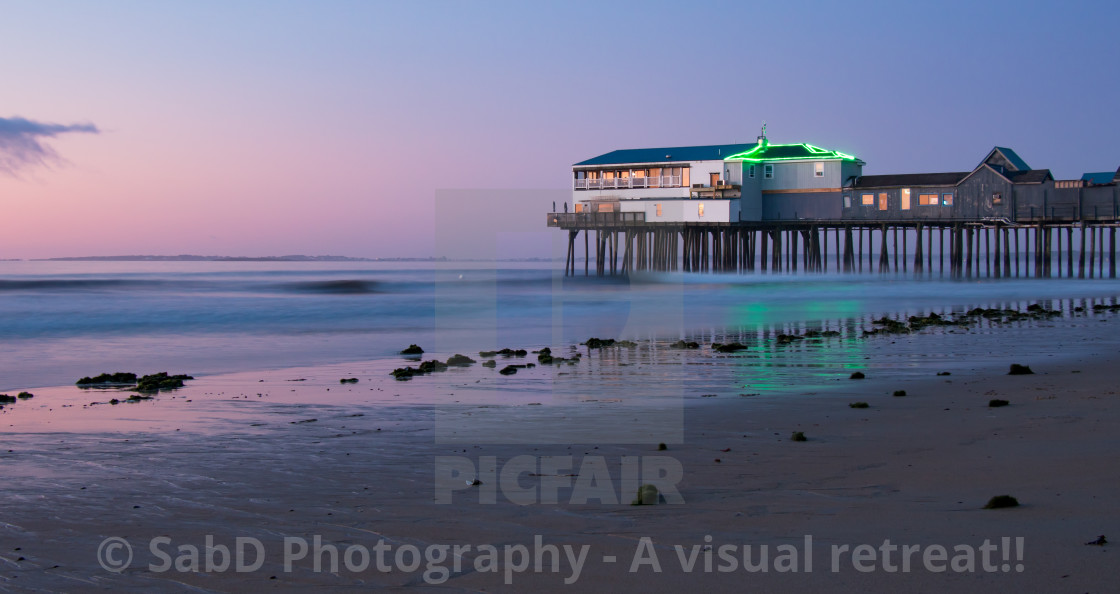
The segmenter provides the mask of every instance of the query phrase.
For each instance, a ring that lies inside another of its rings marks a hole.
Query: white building
[[[763,135],[756,143],[665,148],[617,150],[573,165],[573,202],[576,213],[644,213],[645,222],[705,222],[710,223],[799,218],[798,206],[807,217],[815,206],[835,197],[838,213],[842,188],[861,174],[863,162],[853,156],[805,144],[772,145]]]

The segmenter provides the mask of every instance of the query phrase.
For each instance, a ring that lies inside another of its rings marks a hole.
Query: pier
[[[965,278],[1116,278],[1116,228],[1120,221],[1120,170],[1084,174],[1080,179],[1055,180],[1049,169],[1032,169],[1012,148],[996,146],[970,171],[863,176],[864,161],[852,155],[805,143],[771,144],[764,128],[756,143],[617,150],[572,165],[572,212],[548,212],[547,226],[567,231],[566,276],[578,275],[578,254],[582,246],[583,274],[590,277],[593,260],[596,276],[627,274],[638,271],[677,271],[699,273],[907,273]]]
[[[658,223],[645,221],[642,213],[548,213],[548,226],[567,230],[565,276],[577,276],[581,249],[584,276],[594,276],[624,275],[637,271],[676,271],[700,273],[827,273],[907,273],[965,278],[1055,277],[1074,278],[1116,278],[1116,231],[1120,221],[1115,212],[1081,220],[996,221],[974,220],[944,221],[786,221],[770,223]]]

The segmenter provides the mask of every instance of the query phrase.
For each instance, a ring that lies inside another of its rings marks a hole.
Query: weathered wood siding
[[[976,171],[956,186],[956,195],[952,209],[952,217],[960,219],[970,219],[1013,218],[1013,184],[993,170],[985,167]],[[998,204],[995,198],[998,193],[1000,199]]]
[[[811,193],[775,193],[762,195],[762,220],[767,221],[790,220],[837,220],[841,218],[842,212],[842,192],[815,192]]]

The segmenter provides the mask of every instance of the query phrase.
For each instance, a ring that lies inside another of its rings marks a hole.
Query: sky
[[[523,228],[541,224],[559,190],[570,188],[571,164],[614,149],[753,142],[765,120],[771,142],[806,142],[860,156],[868,174],[971,170],[995,145],[1012,147],[1034,168],[1049,168],[1059,180],[1120,167],[1120,119],[1117,115],[1120,4],[1113,2],[597,2],[261,1],[75,2],[2,0],[0,9],[0,259],[137,254],[268,255],[298,254],[373,257],[444,256],[439,200],[487,189],[524,195]],[[481,206],[461,216],[464,229],[490,215]]]

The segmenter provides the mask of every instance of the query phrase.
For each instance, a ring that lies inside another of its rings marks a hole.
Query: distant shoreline
[[[93,256],[17,259],[10,259],[4,261],[70,261],[129,262],[142,261],[165,262],[552,262],[556,259],[548,258],[455,259],[445,257],[397,257],[373,258],[338,256],[317,256],[295,255],[254,257],[242,256],[213,256],[191,255],[162,256],[158,255],[123,255],[121,256]]]

